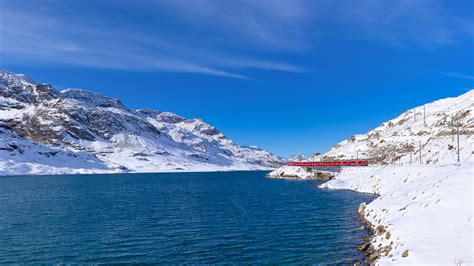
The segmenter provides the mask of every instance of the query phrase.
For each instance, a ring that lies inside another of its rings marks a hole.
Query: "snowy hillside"
[[[171,113],[148,109],[136,110],[127,109],[118,99],[79,89],[69,89],[58,91],[47,84],[40,84],[23,75],[0,70],[0,132],[1,136],[0,149],[0,174],[29,174],[101,172],[140,171],[146,172],[187,170],[198,171],[267,169],[281,166],[283,159],[256,147],[241,146],[234,143],[218,130],[200,119],[189,120]],[[13,150],[7,147],[18,147]]]
[[[459,132],[459,147],[460,162],[469,162],[474,160],[474,90],[471,90],[459,97],[443,99],[414,108],[405,112],[396,118],[386,122],[365,134],[355,135],[337,144],[323,154],[312,158],[300,157],[296,161],[323,160],[368,159],[370,165],[390,165],[435,164],[457,162],[458,153],[457,146],[457,132]],[[269,174],[270,177],[298,176],[304,179],[315,177],[315,173],[307,173],[304,168],[284,166]]]
[[[365,134],[356,135],[337,144],[323,155],[325,159],[350,159],[358,157],[368,159],[370,164],[408,164],[419,160],[421,147],[421,160],[423,164],[432,164],[446,162],[455,162],[457,157],[457,147],[455,139],[456,125],[460,125],[460,149],[462,161],[472,161],[474,157],[473,151],[474,141],[474,89],[458,97],[439,100],[407,111],[396,118],[386,122]]]

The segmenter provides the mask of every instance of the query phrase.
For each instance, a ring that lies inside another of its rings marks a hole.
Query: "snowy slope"
[[[39,150],[28,155],[22,154],[0,154],[0,174],[13,174],[74,172],[135,171],[147,172],[188,170],[193,171],[236,170],[268,169],[280,166],[284,162],[281,158],[259,148],[236,145],[218,130],[200,119],[186,119],[171,113],[148,109],[130,110],[117,99],[80,89],[69,89],[58,91],[47,84],[40,84],[23,75],[0,70],[0,127],[3,131],[2,140],[9,143],[24,142],[34,146]],[[60,151],[54,157],[60,154],[77,154],[66,161],[45,159],[42,150],[54,149]],[[9,166],[14,166],[16,162],[20,162],[33,165],[40,161],[43,167],[36,169],[20,166],[18,171],[5,169]],[[83,158],[90,157],[94,159],[84,161]]]
[[[370,165],[400,165],[421,164],[429,164],[452,163],[457,161],[457,125],[459,125],[460,146],[459,153],[461,162],[469,162],[474,160],[474,89],[458,97],[439,100],[407,111],[396,118],[386,122],[365,134],[355,135],[337,144],[323,154],[312,158],[303,157],[301,161],[310,160],[322,160],[367,159]],[[301,178],[308,178],[308,174],[298,167],[289,167],[285,166],[269,174],[272,177],[277,177],[282,170],[289,175],[298,173]]]
[[[453,129],[452,124],[460,124],[461,144],[460,149],[462,161],[473,161],[474,127],[474,89],[460,96],[439,100],[407,111],[396,118],[386,122],[365,134],[355,135],[350,138],[339,143],[323,154],[324,158],[331,159],[349,159],[358,157],[368,159],[370,164],[409,164],[411,155],[412,162],[419,160],[419,151],[421,146],[421,153],[422,163],[431,164],[441,162],[454,162],[457,157],[456,143],[453,139]]]
[[[111,172],[111,167],[90,154],[82,152],[71,152],[61,149],[35,143],[29,140],[15,134],[4,129],[0,128],[0,175],[37,174],[43,174],[47,173],[54,174],[77,174],[93,172],[100,173]]]

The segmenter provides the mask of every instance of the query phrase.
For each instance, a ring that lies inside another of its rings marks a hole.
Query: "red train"
[[[313,167],[321,167],[342,166],[368,166],[368,161],[366,160],[346,160],[342,161],[323,161],[303,162],[288,162],[288,166],[294,166]]]

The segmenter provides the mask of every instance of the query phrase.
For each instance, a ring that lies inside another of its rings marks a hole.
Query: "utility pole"
[[[460,133],[459,129],[460,125],[458,122],[456,126],[457,126],[457,161],[459,164],[460,160],[460,144],[459,146],[460,142],[459,140],[460,138]]]
[[[426,107],[424,104],[423,109],[423,114],[424,126],[426,127],[427,126],[426,121]]]
[[[357,149],[356,154],[356,158],[358,161],[358,155],[359,151]]]
[[[451,127],[452,135],[451,133],[452,137],[452,142],[454,142],[454,118],[452,114],[451,117]]]
[[[410,152],[410,164],[412,164],[412,152]]]
[[[422,163],[422,157],[421,152],[422,150],[421,141],[419,141],[419,161],[421,165]]]

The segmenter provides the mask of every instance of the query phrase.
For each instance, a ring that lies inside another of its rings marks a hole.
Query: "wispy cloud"
[[[306,47],[309,43],[306,37],[311,18],[313,15],[311,10],[312,2],[304,0],[230,0],[226,1],[212,0],[165,0],[163,1],[155,1],[156,9],[163,10],[169,10],[173,15],[187,23],[187,26],[200,32],[204,31],[209,39],[232,40],[231,42],[221,44],[232,48],[245,47],[245,49],[292,51]]]
[[[442,73],[443,75],[453,77],[465,79],[470,80],[474,80],[474,76],[470,75],[463,74],[450,72],[444,72],[446,73]]]
[[[205,74],[233,78],[248,79],[250,69],[300,73],[313,66],[296,65],[287,55],[302,55],[317,48],[319,41],[329,36],[338,38],[344,41],[355,39],[403,45],[437,46],[450,45],[459,42],[459,37],[467,35],[473,38],[472,19],[453,15],[436,0],[387,1],[359,0],[355,6],[352,0],[331,1],[327,0],[181,0],[137,1],[132,4],[128,1],[60,1],[54,0],[38,2],[30,0],[0,1],[0,52],[3,60],[14,62],[39,62],[144,71],[164,71]]]
[[[105,21],[94,20],[95,26],[88,23],[86,18],[78,23],[67,23],[66,19],[61,16],[57,17],[53,14],[46,14],[39,12],[20,11],[12,9],[7,12],[3,9],[2,13],[0,50],[2,57],[13,61],[19,58],[24,62],[44,62],[93,67],[143,71],[153,71],[151,70],[203,74],[242,79],[249,79],[244,75],[223,68],[213,67],[210,63],[187,59],[186,53],[193,53],[190,49],[178,44],[164,40],[158,36],[152,36],[128,29],[107,28]],[[187,50],[180,56],[175,54]]]
[[[146,71],[152,70],[191,73],[196,73],[242,79],[249,79],[245,75],[235,72],[240,67],[250,67],[270,69],[292,72],[299,67],[288,64],[270,61],[260,61],[253,59],[234,59],[235,56],[229,56],[225,61],[213,51],[194,46],[199,44],[186,43],[182,41],[170,41],[164,36],[157,34],[152,35],[137,31],[131,28],[108,28],[105,21],[95,19],[92,26],[85,18],[80,18],[79,23],[68,23],[66,18],[52,13],[30,12],[26,10],[2,9],[0,53],[7,60],[15,61],[20,58],[22,62],[45,62],[94,67]]]
[[[348,35],[357,38],[400,46],[419,45],[425,47],[436,47],[455,44],[459,41],[460,37],[468,35],[471,30],[467,25],[472,22],[472,17],[460,17],[456,14],[451,13],[449,6],[446,6],[446,2],[435,0],[403,0],[397,1],[383,0],[379,1],[369,0],[358,0],[356,5],[352,0],[342,0],[333,2],[335,3],[329,7],[333,12],[334,20],[344,24]],[[473,3],[467,3],[466,8],[474,8]]]

